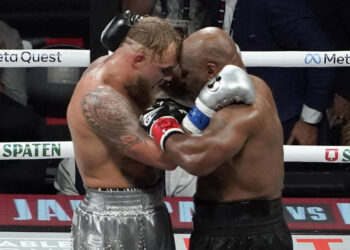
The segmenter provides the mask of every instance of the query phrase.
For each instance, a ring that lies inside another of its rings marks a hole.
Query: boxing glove
[[[187,116],[183,119],[182,124],[189,132],[196,134],[201,133],[209,124],[211,118],[216,111],[233,103],[242,103],[250,105],[255,101],[255,89],[247,73],[239,67],[232,65],[226,65],[220,72],[203,87],[198,96],[192,109],[188,112]]]
[[[126,10],[119,16],[114,17],[107,25],[104,29],[101,34],[101,42],[104,47],[108,50],[113,52],[116,50],[126,37],[128,32],[134,23],[135,23],[143,18],[142,16],[138,15],[132,15],[130,11],[131,10]]]
[[[186,116],[188,108],[184,107],[168,97],[163,99],[157,99],[155,104],[146,110],[145,114],[141,115],[140,120],[142,126],[149,134],[161,147],[164,151],[165,142],[169,135],[176,133],[183,133],[183,131],[180,124],[184,117]]]

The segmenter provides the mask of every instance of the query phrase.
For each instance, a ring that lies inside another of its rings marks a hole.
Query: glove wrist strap
[[[204,114],[208,117],[210,118],[215,114],[215,110],[213,110],[209,108],[208,108],[198,97],[195,102],[195,107],[196,105],[198,109]]]
[[[199,134],[203,131],[197,128],[192,122],[188,116],[187,116],[183,119],[182,123],[183,127],[187,129],[190,133],[195,134]]]
[[[192,133],[197,134],[201,133],[209,124],[211,117],[212,116],[207,116],[208,112],[204,113],[203,110],[196,106],[198,102],[200,106],[201,101],[197,102],[196,100],[196,105],[194,105],[187,115],[183,120],[182,125]]]

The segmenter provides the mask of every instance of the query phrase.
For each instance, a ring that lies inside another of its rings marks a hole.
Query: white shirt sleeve
[[[303,121],[310,124],[316,124],[320,122],[323,116],[323,114],[319,111],[309,107],[305,104],[304,103],[302,110],[300,118]]]

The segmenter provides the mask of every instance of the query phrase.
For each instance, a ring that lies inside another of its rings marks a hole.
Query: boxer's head
[[[180,36],[171,25],[167,20],[156,17],[145,17],[141,20],[133,25],[128,32],[127,37],[139,43],[145,48],[150,51],[154,59],[161,60],[169,51],[169,47],[175,54],[179,55],[180,51],[182,40]]]
[[[178,33],[174,29],[166,20],[155,17],[146,17],[141,20],[132,26],[127,36],[126,43],[132,41],[137,43],[140,45],[137,49],[135,60],[135,65],[139,68],[140,77],[144,78],[151,82],[160,84],[163,81],[170,81],[172,76],[172,70],[178,63],[178,58],[180,51],[182,40]]]
[[[133,66],[135,74],[136,82],[133,87],[135,93],[129,93],[136,98],[141,99],[137,96],[143,96],[144,104],[148,102],[147,100],[150,96],[150,90],[154,87],[161,84],[166,81],[171,81],[173,68],[177,65],[182,42],[181,38],[171,25],[166,20],[155,17],[145,17],[131,27],[126,39],[121,48],[128,46],[132,50]]]
[[[182,76],[186,83],[188,89],[192,92],[194,96],[197,96],[202,87],[222,69],[226,64],[232,64],[245,69],[245,68],[238,52],[237,51],[237,47],[233,40],[221,29],[214,27],[207,27],[195,32],[185,39],[183,43],[180,59],[180,63],[182,70]]]

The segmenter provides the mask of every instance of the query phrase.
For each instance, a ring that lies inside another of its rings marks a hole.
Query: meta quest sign
[[[74,209],[78,206],[83,196],[45,195],[12,195],[0,194],[0,226],[54,226],[68,227],[71,225],[71,221]],[[329,230],[350,231],[350,198],[326,198],[322,199],[316,198],[283,198],[284,215],[289,227],[292,231],[305,230],[315,231],[324,230]],[[194,209],[192,198],[178,197],[166,197],[165,202],[172,220],[174,231],[190,231],[192,227],[192,216]]]

